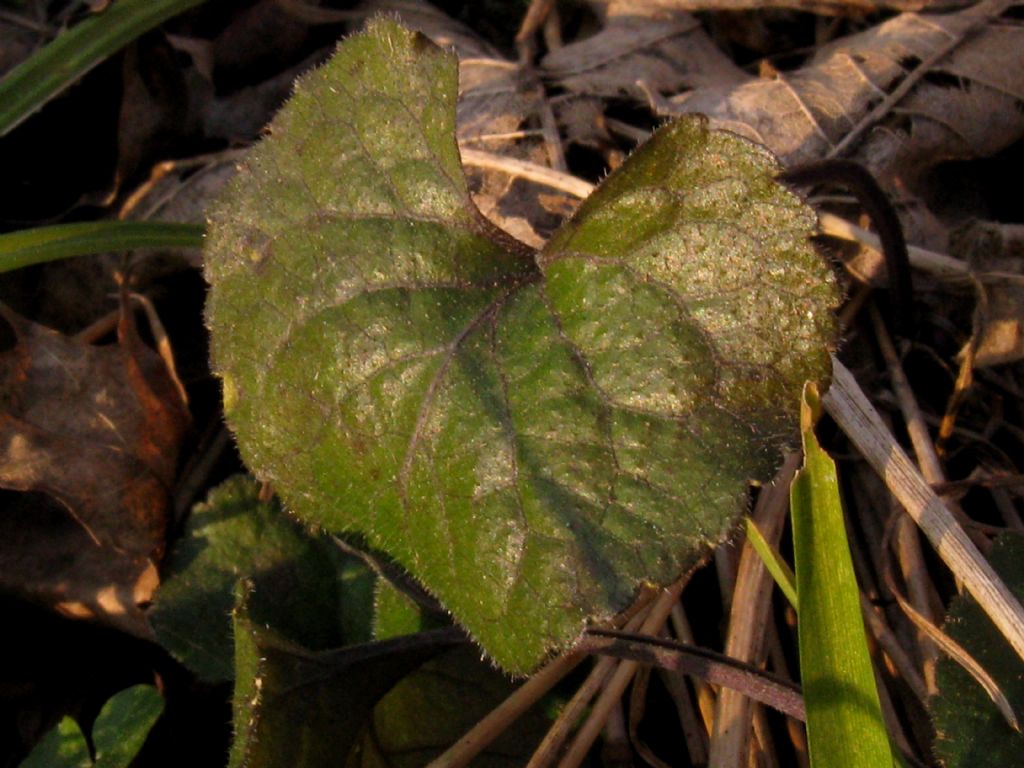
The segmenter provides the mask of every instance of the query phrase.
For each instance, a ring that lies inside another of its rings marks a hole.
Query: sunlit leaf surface
[[[767,476],[781,441],[796,435],[795,394],[805,379],[826,380],[836,291],[829,272],[808,241],[814,214],[772,178],[778,166],[764,149],[691,118],[663,127],[596,191],[538,254],[489,225],[470,201],[454,137],[458,71],[454,57],[388,19],[345,41],[328,64],[304,78],[211,215],[207,255],[214,365],[222,378],[228,418],[250,469],[273,482],[291,512],[333,531],[357,531],[415,575],[503,668],[521,674],[575,639],[587,620],[622,610],[641,581],[667,582],[721,539],[741,510],[748,478]]]

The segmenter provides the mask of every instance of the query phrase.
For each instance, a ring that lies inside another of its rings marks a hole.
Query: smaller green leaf
[[[430,629],[436,629],[449,625],[442,615],[432,615],[424,610],[410,597],[384,578],[379,578],[376,585],[374,607],[373,634],[374,640],[380,640],[407,635]]]
[[[474,725],[513,693],[517,686],[481,658],[476,649],[465,647],[453,650],[428,662],[400,682],[377,704],[362,736],[349,755],[345,768],[419,768],[435,758],[459,739]],[[537,704],[472,760],[475,768],[517,768],[526,764],[551,723],[542,704]]]
[[[801,675],[806,706],[809,751],[813,768],[846,768],[891,766],[893,761],[868,650],[855,575],[848,545],[834,462],[819,446],[812,427],[820,407],[816,387],[810,382],[804,388],[801,417],[805,464],[790,486],[799,613],[799,651]]]
[[[935,750],[947,768],[993,768],[1018,764],[1024,751],[1024,736],[1011,728],[981,686],[956,662],[944,657],[940,660],[937,670],[939,693],[929,703],[937,734]],[[1018,716],[1024,711],[1024,664],[974,599],[967,594],[954,599],[950,606],[944,628],[994,679]],[[1019,535],[1006,534],[996,539],[988,560],[1017,599],[1024,599],[1024,540]]]
[[[130,764],[141,748],[163,708],[163,699],[153,686],[137,685],[118,693],[105,704],[93,726],[92,736],[96,749],[96,763],[91,759],[85,737],[76,722],[66,716],[57,727],[49,732],[22,764],[22,768],[121,768]]]
[[[437,654],[466,642],[459,632],[452,628],[379,642],[361,644],[317,653],[287,640],[254,620],[249,610],[254,594],[250,582],[240,582],[235,595],[234,623],[236,682],[233,703],[235,736],[229,759],[229,768],[334,768],[343,762],[379,699],[406,675]]]
[[[234,675],[230,617],[235,586],[240,578],[251,578],[255,588],[250,610],[256,619],[308,647],[320,649],[370,639],[374,574],[356,558],[342,555],[329,538],[312,535],[284,514],[276,503],[259,502],[259,485],[249,477],[237,476],[223,483],[211,493],[208,501],[194,507],[183,536],[171,552],[164,581],[150,617],[161,643],[202,678],[211,682],[230,680]]]
[[[204,227],[200,225],[166,222],[98,221],[94,222],[64,224],[23,230],[0,235],[0,273],[40,263],[72,257],[145,248],[198,248],[202,246]]]
[[[0,83],[0,136],[4,135],[106,58],[142,34],[170,18],[201,4],[204,0],[115,0],[105,12],[91,16],[64,33],[7,73]]]

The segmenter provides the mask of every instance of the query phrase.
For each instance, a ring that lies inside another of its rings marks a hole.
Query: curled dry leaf
[[[0,18],[0,39],[4,40],[4,45],[0,47],[0,75],[4,74],[27,57],[38,43],[40,31],[31,29],[26,26],[5,18]]]
[[[963,253],[975,274],[988,277],[980,283],[984,298],[975,317],[974,337],[960,354],[963,358],[973,346],[973,366],[978,368],[1014,362],[1024,358],[1024,278],[1024,228],[1020,225],[1000,225],[995,223],[978,221],[970,224],[955,234],[954,243],[958,251]]]
[[[168,505],[168,487],[174,478],[180,442],[189,424],[188,413],[158,355],[139,341],[130,313],[123,313],[118,329],[118,344],[94,347],[29,321],[0,304],[0,313],[15,335],[16,344],[0,354],[0,487],[14,492],[0,517],[0,588],[45,603],[68,615],[93,618],[145,637],[151,633],[139,605],[148,602],[158,582],[155,564],[163,553]]]
[[[732,87],[750,78],[717,48],[698,20],[684,9],[685,4],[669,0],[612,0],[591,3],[605,18],[604,28],[595,35],[569,44],[546,55],[541,63],[545,76],[572,93],[613,99],[628,94],[643,98],[641,87],[666,94],[694,87]]]
[[[998,16],[1002,4],[983,3],[963,11],[945,15],[902,14],[860,34],[845,37],[819,50],[806,67],[769,79],[758,79],[736,86],[715,86],[682,94],[663,105],[669,113],[706,113],[717,124],[765,144],[789,166],[827,156],[865,117],[908,78],[916,78],[916,84],[888,110],[879,123],[888,130],[872,130],[857,152],[876,173],[900,172],[941,158],[985,156],[1003,149],[1024,132],[1024,116],[1018,107],[1024,98],[1024,27]],[[924,63],[948,47],[950,52],[928,66]]]
[[[632,98],[640,103],[646,102],[648,93],[677,93],[681,90],[700,87],[731,87],[747,81],[749,77],[718,48],[696,18],[676,0],[591,0],[590,5],[602,20],[602,28],[594,35],[572,42],[547,54],[540,63],[541,73],[550,84],[566,92],[554,102],[560,126],[568,142],[600,146],[608,141],[603,114],[612,99]]]
[[[662,0],[692,11],[762,11],[768,8],[791,9],[826,16],[855,16],[887,10],[906,11],[919,11],[931,8],[946,10],[967,5],[971,0],[762,0]]]

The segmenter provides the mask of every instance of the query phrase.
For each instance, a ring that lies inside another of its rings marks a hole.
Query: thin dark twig
[[[772,707],[794,718],[805,721],[806,715],[800,688],[797,684],[750,665],[706,649],[666,639],[606,629],[589,629],[579,647],[586,652],[614,656],[695,676],[708,682],[739,690],[752,699]]]

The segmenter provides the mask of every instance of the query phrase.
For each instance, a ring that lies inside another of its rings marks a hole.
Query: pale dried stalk
[[[932,588],[927,573],[918,532],[911,520],[901,515],[896,524],[895,538],[896,556],[907,589],[910,604],[920,613],[935,622],[937,616],[932,609]],[[918,627],[917,646],[919,650],[924,681],[929,695],[938,694],[937,673],[937,666],[939,659],[939,650]]]
[[[148,205],[146,210],[138,215],[133,215],[143,201],[149,202],[147,198],[159,182],[171,173],[199,168],[206,170],[240,159],[247,151],[243,149],[230,149],[186,158],[158,162],[151,169],[148,179],[133,190],[118,211],[118,220],[135,219],[147,220],[153,218],[165,200],[159,200],[154,204]],[[191,181],[187,180],[180,183],[183,187]],[[189,180],[195,180],[199,174],[194,174]]]
[[[715,549],[713,559],[722,602],[723,614],[730,614],[732,609],[738,568],[738,556],[732,544],[728,543]]]
[[[554,0],[531,0],[520,26],[515,39],[517,43],[522,41],[534,35],[542,26],[553,9],[555,4]]]
[[[924,705],[928,699],[929,693],[923,678],[893,631],[865,595],[861,592],[860,597],[862,612],[865,622],[880,649],[889,659],[892,668],[898,673],[913,695]]]
[[[550,187],[582,199],[587,197],[593,190],[595,185],[572,175],[535,163],[480,150],[460,147],[463,165],[501,171],[513,177],[524,178]]]
[[[705,739],[713,728],[716,695],[711,686],[702,679],[690,678],[694,689],[698,707],[704,726]],[[672,628],[678,640],[695,646],[696,641],[684,609],[681,603],[677,603],[672,609],[670,616]]]
[[[183,404],[188,404],[187,393],[177,373],[170,339],[151,301],[144,295],[132,292],[127,295],[144,309],[159,354],[163,361],[168,375],[175,387]],[[117,309],[100,318],[73,336],[75,340],[85,344],[93,344],[116,328],[120,320],[122,309]]]
[[[543,85],[538,85],[535,97],[541,122],[543,139],[550,166],[558,172],[568,175],[568,168],[558,128],[557,121]]]
[[[931,485],[940,484],[947,480],[924,418],[910,384],[902,368],[898,354],[879,311],[873,304],[869,311],[878,344],[889,373],[893,390],[899,404],[914,451],[923,476]]]
[[[603,729],[602,762],[608,765],[619,766],[631,764],[632,749],[630,743],[630,739],[623,707],[623,703],[621,699],[614,702],[609,712]]]
[[[577,651],[570,651],[555,659],[534,675],[446,751],[429,764],[426,768],[460,768],[466,765],[508,728],[509,724],[513,722],[544,696],[585,658],[587,654]]]
[[[772,622],[767,626],[766,639],[767,652],[766,656],[775,674],[792,679],[791,673],[777,622]],[[796,768],[810,768],[806,734],[804,723],[792,718],[786,718],[785,723],[786,731],[796,758]],[[795,635],[795,613],[790,605],[788,609],[793,617],[792,635]]]
[[[875,672],[876,687],[879,697],[879,701],[882,711],[883,717],[890,740],[899,750],[904,755],[911,755],[915,753],[910,744],[901,719],[896,713],[889,688],[884,685],[876,667]]]
[[[621,698],[624,691],[638,668],[638,663],[633,661],[622,661],[596,702],[590,715],[577,734],[560,764],[560,768],[577,768],[585,758],[604,725],[612,708]],[[684,577],[660,593],[639,633],[653,636],[657,636],[666,622],[673,606],[678,600],[686,581]]]
[[[604,656],[597,660],[589,674],[568,703],[562,710],[527,764],[527,768],[543,768],[553,763],[573,728],[591,700],[605,683],[620,661],[616,658]],[[634,632],[640,628],[649,611],[649,609],[639,611],[624,625],[623,630]]]
[[[553,764],[578,719],[597,692],[605,683],[621,660],[611,657],[601,657],[595,664],[591,672],[561,713],[531,757],[526,768],[545,768]]]
[[[918,464],[925,479],[933,486],[945,482],[946,477],[924,418],[877,306],[872,305],[869,311],[878,344],[889,373],[892,387],[897,398]],[[917,533],[905,517],[897,521],[896,540],[898,558],[911,603],[917,611],[933,622],[937,619],[932,610],[931,587]],[[918,641],[924,669],[924,677],[930,694],[937,694],[936,667],[939,656],[938,648],[919,630]]]
[[[780,765],[774,739],[772,727],[768,719],[766,708],[761,703],[754,703],[752,710],[752,727],[754,740],[748,753],[748,765],[752,768],[779,768]]]
[[[916,610],[896,589],[892,591],[901,608],[911,621],[951,658],[973,677],[986,692],[1010,727],[1020,733],[1020,726],[1011,704],[997,683],[973,656],[950,636],[946,634],[927,617]]]
[[[973,285],[976,301],[972,316],[972,335],[960,353],[960,366],[953,390],[947,402],[946,409],[939,427],[937,440],[938,450],[944,451],[944,447],[953,434],[959,412],[973,383],[976,356],[981,343],[983,329],[988,312],[989,296],[987,289],[979,280],[973,279]]]
[[[175,387],[183,404],[188,406],[188,395],[178,375],[174,359],[173,351],[170,339],[156,310],[149,298],[142,294],[132,292],[128,294],[130,298],[138,303],[144,310],[159,354],[164,364],[167,373]]]
[[[751,545],[745,541],[740,559],[729,621],[729,630],[724,651],[726,655],[756,665],[764,658],[765,624],[769,619],[773,581],[763,562]],[[725,687],[718,697],[713,724],[710,766],[740,766],[748,753],[752,712],[750,698],[737,691]],[[799,464],[799,455],[790,453],[772,484],[764,489],[758,499],[752,517],[769,543],[776,546],[783,530],[789,499],[789,486]]]
[[[708,763],[708,744],[707,731],[699,720],[693,699],[686,684],[684,676],[669,670],[659,668],[657,672],[672,700],[675,705],[687,752],[693,765],[704,765]]]
[[[1005,488],[993,488],[989,490],[997,507],[1005,522],[1006,526],[1017,531],[1024,531],[1024,522],[1014,505],[1009,494]]]
[[[908,255],[911,266],[941,280],[965,284],[970,282],[969,268],[966,263],[945,254],[910,245],[908,245]],[[877,235],[831,213],[818,212],[819,227],[823,233],[837,238],[859,243],[881,253],[881,242]]]
[[[1024,609],[968,537],[947,508],[922,477],[882,422],[881,418],[860,388],[850,371],[837,359],[833,358],[833,380],[831,388],[822,399],[825,408],[875,470],[929,539],[947,566],[979,603],[1021,658],[1024,659]]]

